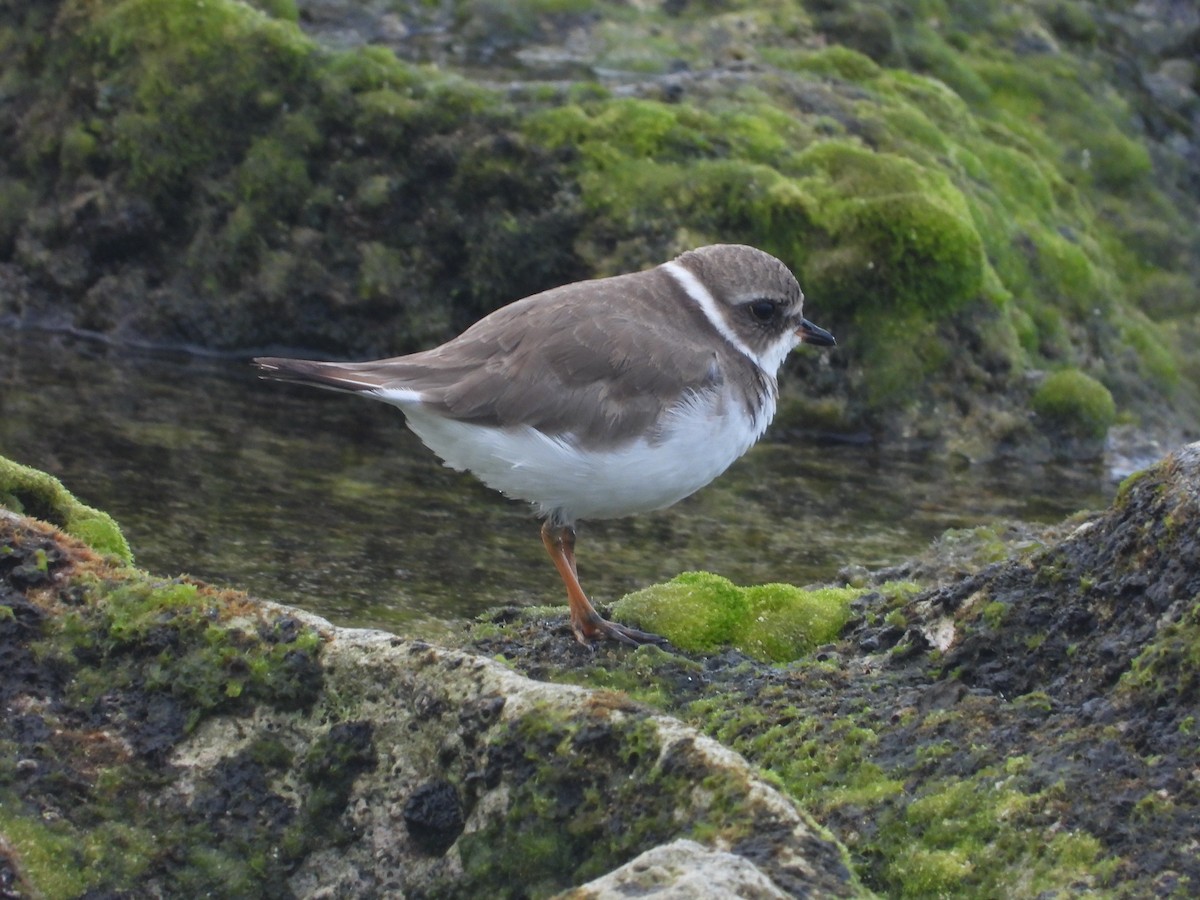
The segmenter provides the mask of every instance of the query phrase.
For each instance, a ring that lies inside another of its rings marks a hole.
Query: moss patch
[[[894,154],[874,152],[852,142],[825,141],[814,144],[798,160],[802,174],[797,185],[814,229],[799,237],[793,255],[800,259],[805,282],[815,296],[848,299],[858,315],[875,316],[881,311],[940,317],[976,299],[983,283],[983,245],[964,198],[943,173]]]
[[[281,884],[284,872],[328,834],[313,827],[279,850],[289,825],[316,803],[323,821],[345,805],[344,765],[313,766],[327,799],[317,803],[317,788],[285,798],[270,787],[290,761],[285,748],[254,744],[222,763],[211,780],[199,780],[188,797],[165,799],[161,792],[173,777],[168,758],[181,741],[209,718],[263,705],[283,711],[310,707],[322,688],[318,634],[283,615],[263,616],[238,593],[217,591],[182,580],[161,580],[119,565],[32,519],[0,519],[0,653],[7,674],[0,688],[0,702],[12,712],[0,721],[0,823],[17,870],[39,896],[76,896],[90,891],[183,895],[254,895],[266,884]],[[62,858],[76,859],[81,865],[62,867]]]
[[[110,555],[127,564],[132,562],[131,550],[117,523],[108,514],[81,503],[53,476],[0,457],[0,505],[14,512],[38,518],[55,525],[86,543],[98,552]]]
[[[679,826],[662,801],[666,791],[670,796],[686,796],[687,791],[659,766],[660,743],[651,721],[600,714],[584,724],[545,708],[516,722],[507,734],[495,739],[488,751],[492,766],[502,766],[512,773],[511,801],[506,817],[464,837],[459,847],[466,875],[467,892],[499,891],[498,896],[545,896],[600,875],[621,864],[645,848],[675,836]],[[614,794],[626,813],[626,827],[614,830],[607,827]],[[609,764],[597,765],[591,760],[596,753],[605,753]]]
[[[814,648],[835,638],[849,617],[849,602],[862,592],[855,589],[823,588],[810,591],[781,583],[740,588],[721,576],[700,572],[683,573],[670,581],[631,594],[614,604],[614,616],[638,623],[641,628],[666,636],[676,647],[697,652],[708,652],[731,645],[760,661],[783,662],[796,659]]]
[[[1057,371],[1047,377],[1039,387],[1032,398],[1032,408],[1051,428],[1081,437],[1097,439],[1103,438],[1116,418],[1116,408],[1111,394],[1105,386],[1085,373],[1075,369]]]
[[[752,860],[778,884],[792,884],[794,857],[781,858],[771,850],[771,829],[777,834],[798,827],[760,805],[749,791],[748,770],[716,764],[693,736],[664,737],[660,721],[640,709],[623,704],[618,696],[595,694],[589,714],[582,716],[547,707],[533,708],[489,738],[484,772],[503,773],[509,805],[505,815],[462,837],[458,844],[466,877],[455,889],[463,895],[487,894],[505,897],[544,897],[603,874],[648,849],[681,837],[727,848]],[[816,828],[804,848],[810,859],[806,887],[835,895],[858,895],[854,882],[828,878],[830,873],[847,874],[837,846],[818,838]]]

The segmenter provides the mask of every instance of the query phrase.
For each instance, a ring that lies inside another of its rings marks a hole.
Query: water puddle
[[[352,397],[258,380],[243,360],[211,360],[179,353],[137,353],[32,330],[0,335],[0,454],[54,473],[83,501],[111,512],[123,526],[140,566],[167,576],[182,572],[310,610],[343,625],[384,628],[431,637],[494,605],[563,602],[562,588],[538,539],[538,524],[525,505],[496,496],[469,477],[443,468],[408,430],[394,408]],[[1079,509],[1104,507],[1114,491],[1102,465],[948,468],[941,462],[892,455],[877,448],[781,443],[767,439],[711,486],[669,510],[626,520],[581,523],[578,552],[583,585],[599,603],[688,569],[709,569],[740,583],[784,581],[802,584],[831,579],[846,564],[882,567],[919,552],[946,528],[972,526],[1006,518],[1052,523]]]

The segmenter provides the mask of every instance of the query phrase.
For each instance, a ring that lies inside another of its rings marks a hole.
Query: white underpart
[[[711,482],[756,441],[774,414],[774,397],[768,397],[768,409],[752,419],[738,399],[716,390],[690,396],[674,408],[660,424],[657,439],[648,437],[600,450],[585,449],[569,436],[550,436],[528,426],[496,427],[465,423],[444,417],[416,402],[398,402],[380,392],[376,395],[403,408],[410,429],[451,468],[470,471],[485,484],[511,498],[531,502],[542,516],[558,511],[565,520],[620,517],[668,507]]]
[[[773,390],[763,398],[763,408],[755,412],[746,410],[741,400],[724,385],[708,391],[688,394],[658,423],[654,433],[615,447],[591,451],[568,434],[551,436],[528,426],[495,427],[454,420],[424,406],[421,393],[411,389],[378,389],[369,393],[404,410],[409,428],[452,469],[470,471],[488,486],[512,498],[531,502],[542,516],[557,512],[566,520],[621,517],[668,507],[710,483],[757,441],[773,418],[777,401]],[[710,291],[685,267],[671,261],[663,265],[718,332],[773,380],[787,353],[801,341],[790,331],[761,355],[753,351],[728,325]]]

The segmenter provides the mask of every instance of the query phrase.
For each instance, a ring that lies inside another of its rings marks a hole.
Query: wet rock
[[[544,896],[587,883],[661,845],[681,840],[714,885],[748,885],[761,896],[853,896],[859,894],[840,848],[737,755],[715,741],[620,694],[533,681],[488,658],[376,632],[339,629],[308,615],[188,581],[155,579],[98,555],[50,526],[6,512],[0,519],[0,700],[0,797],[13,812],[0,831],[0,877],[29,880],[34,894],[365,896],[369,895]],[[47,846],[62,854],[111,845],[101,861],[75,872],[66,888],[38,860],[54,859]],[[654,868],[679,873],[677,848],[649,858]]]
[[[1200,377],[1185,349],[1195,343],[1198,152],[1195,3],[1159,0],[1113,6],[1057,1],[913,11],[893,2],[786,3],[767,9],[681,2],[620,4],[370,3],[331,0],[205,3],[202,16],[185,0],[155,4],[143,23],[112,12],[119,4],[13,3],[0,75],[11,96],[0,113],[0,266],[0,314],[23,323],[91,331],[117,341],[235,352],[274,345],[327,355],[382,356],[431,347],[503,303],[561,283],[644,267],[701,241],[757,242],[795,267],[815,301],[835,297],[824,323],[846,334],[838,352],[789,362],[815,399],[784,402],[780,426],[857,441],[877,437],[973,459],[1099,456],[1109,423],[1129,420],[1174,442],[1200,425]],[[1027,374],[1076,368],[1109,393],[1119,418],[1076,397],[1034,404]],[[1012,115],[1036,134],[1016,140]],[[51,28],[60,11],[72,27]]]
[[[714,900],[771,900],[788,897],[765,874],[745,858],[731,853],[709,849],[694,841],[680,840],[649,850],[614,871],[564,894],[564,900],[620,900],[633,896],[641,898],[710,898]]]
[[[1153,895],[1164,886],[1200,882],[1191,824],[1200,813],[1200,796],[1195,787],[1197,722],[1200,718],[1200,676],[1195,649],[1200,643],[1200,444],[1191,444],[1125,482],[1111,508],[1046,529],[1007,526],[945,535],[924,557],[898,569],[927,586],[898,608],[869,586],[896,577],[897,569],[858,576],[865,589],[839,642],[780,670],[729,653],[703,660],[704,688],[685,688],[679,675],[688,659],[643,651],[624,657],[550,656],[519,618],[476,640],[480,647],[500,646],[517,668],[577,683],[620,684],[722,740],[780,778],[782,786],[849,848],[856,875],[884,896],[1034,896],[1097,890],[1132,896]]]
[[[403,812],[404,818],[409,834],[420,849],[432,855],[439,856],[445,853],[461,835],[465,823],[460,799],[454,785],[443,779],[435,779],[417,787],[406,801]]]
[[[894,594],[871,583],[890,573],[857,573],[864,590],[838,639],[785,666],[764,665],[729,647],[702,657],[655,648],[579,647],[561,615],[508,611],[478,625],[468,652],[375,632],[339,629],[309,615],[182,579],[156,579],[32,519],[0,511],[0,796],[11,819],[0,833],[0,876],[26,895],[59,894],[548,895],[573,888],[593,897],[638,890],[688,896],[698,866],[713,889],[760,896],[943,895],[1034,896],[1089,890],[1137,897],[1200,882],[1192,834],[1200,808],[1195,776],[1200,687],[1200,444],[1191,444],[1124,482],[1112,506],[1040,532],[1006,528],[945,536],[921,562],[903,568],[925,588]],[[9,482],[9,501],[60,515],[70,498],[27,474]],[[98,846],[119,848],[66,875],[40,861]]]

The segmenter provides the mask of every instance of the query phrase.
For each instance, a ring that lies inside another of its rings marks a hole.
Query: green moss
[[[653,645],[643,645],[623,660],[621,665],[610,666],[597,664],[581,670],[564,672],[557,680],[603,690],[618,691],[638,701],[657,708],[664,708],[670,701],[670,683],[682,678],[702,679],[703,675],[703,664]],[[472,629],[473,640],[487,635],[486,625],[475,624]],[[542,616],[560,615],[562,609],[545,607]],[[528,616],[531,608],[525,608]]]
[[[300,128],[284,128],[289,133],[287,143],[275,136],[260,137],[251,144],[235,174],[239,201],[253,206],[256,219],[277,219],[291,217],[303,206],[313,188],[307,170],[305,141],[296,139]]]
[[[1065,318],[1061,312],[1053,307],[1044,305],[1038,305],[1030,308],[1029,313],[1036,330],[1036,350],[1039,355],[1047,359],[1060,361],[1073,358],[1074,353],[1072,343]]]
[[[1064,305],[1078,316],[1093,314],[1107,305],[1115,292],[1109,276],[1093,262],[1088,253],[1080,243],[1068,239],[1058,232],[1047,229],[1036,229],[1031,233],[1036,248],[1033,267],[1037,277],[1043,282],[1045,291],[1059,301],[1060,307]]]
[[[588,721],[548,707],[531,710],[494,740],[493,755],[509,762],[513,775],[506,818],[464,836],[457,842],[466,877],[457,891],[467,894],[484,890],[499,897],[544,897],[608,871],[650,846],[697,827],[694,820],[676,820],[665,805],[647,801],[679,788],[675,796],[686,805],[688,790],[679,780],[679,774],[668,774],[659,765],[660,746],[653,721],[640,717],[613,717],[599,711]],[[624,811],[620,828],[610,828],[611,805]],[[604,747],[603,757],[594,755],[597,747]]]
[[[308,81],[314,46],[289,22],[270,19],[247,5],[219,0],[202,4],[184,4],[163,0],[129,0],[100,11],[93,24],[96,47],[109,65],[117,64],[111,88],[130,92],[134,100],[112,119],[111,145],[117,158],[128,166],[134,184],[153,197],[164,198],[168,191],[184,198],[211,166],[230,163],[243,151],[264,120],[280,114],[297,86]]]
[[[913,581],[886,581],[876,589],[883,595],[888,606],[894,609],[906,603],[920,593],[924,589],[922,585]]]
[[[1087,9],[1067,0],[1051,0],[1041,8],[1047,23],[1059,38],[1077,43],[1090,44],[1097,38],[1099,30],[1096,20]]]
[[[673,580],[629,594],[614,605],[614,616],[636,622],[643,628],[667,637],[674,645],[685,650],[709,653],[729,644],[759,661],[784,662],[799,658],[814,647],[834,639],[848,618],[849,602],[863,592],[852,588],[824,588],[807,590],[779,583],[740,588],[721,576],[700,572],[683,573]]]
[[[379,242],[368,242],[361,246],[360,268],[356,290],[362,298],[380,301],[402,295],[402,290],[408,271],[407,261],[403,253],[395,248]]]
[[[1137,308],[1141,310],[1153,321],[1171,320],[1189,315],[1195,301],[1195,281],[1185,273],[1165,271],[1153,267],[1137,282],[1131,297]],[[1172,243],[1169,235],[1163,237],[1160,246]],[[0,197],[4,188],[0,187]]]
[[[993,140],[981,142],[976,151],[991,186],[1000,193],[1008,205],[1018,205],[1027,214],[1042,215],[1054,211],[1058,204],[1057,195],[1061,178],[1052,167],[1027,145],[1021,144],[1013,145],[1007,142],[1008,134],[993,128],[988,134]]]
[[[401,150],[406,140],[411,140],[414,132],[415,119],[421,114],[423,103],[413,95],[411,88],[406,87],[400,90],[388,86],[360,93],[356,98],[357,112],[355,119],[355,127],[367,139],[385,146]]]
[[[94,884],[93,877],[82,865],[63,865],[63,860],[73,857],[78,847],[78,839],[69,829],[41,822],[32,817],[12,815],[7,804],[0,804],[0,832],[19,860],[25,877],[44,897],[78,897]]]
[[[1169,796],[1166,790],[1150,792],[1138,800],[1134,805],[1132,812],[1134,822],[1141,822],[1171,815],[1175,810],[1175,804]]]
[[[86,543],[99,553],[110,555],[127,564],[132,562],[131,550],[117,523],[107,514],[81,503],[55,478],[47,474],[0,457],[0,505],[13,511],[47,521]]]
[[[1038,690],[1024,694],[1013,699],[1016,708],[1024,711],[1029,714],[1041,717],[1048,715],[1054,710],[1054,701],[1046,692]]]
[[[1051,428],[1086,438],[1102,438],[1114,421],[1116,412],[1112,395],[1104,385],[1077,369],[1065,369],[1052,374],[1039,386],[1032,399],[1032,408]]]
[[[1134,660],[1130,668],[1121,678],[1121,689],[1140,696],[1139,702],[1165,705],[1192,702],[1200,693],[1200,605],[1194,598],[1180,619],[1165,626]]]
[[[614,605],[613,614],[616,619],[638,622],[642,628],[664,636],[681,649],[699,652],[711,652],[723,645],[732,644],[736,633],[748,620],[749,604],[744,590],[721,576],[699,572],[682,573],[664,584],[652,586],[625,596]]]
[[[798,68],[827,76],[840,78],[853,82],[865,82],[873,80],[881,74],[882,70],[871,58],[849,47],[834,45],[812,54],[806,54],[796,60]]]
[[[820,818],[845,804],[858,807],[886,802],[889,798],[904,794],[904,781],[891,776],[869,758],[879,739],[873,729],[862,727],[859,716],[849,713],[832,722],[800,714],[799,710],[789,707],[779,708],[775,697],[759,695],[753,703],[729,702],[729,698],[706,698],[692,702],[682,713],[685,718],[743,754],[754,763],[775,773],[787,791]]]
[[[102,885],[133,883],[152,863],[157,851],[155,834],[152,830],[115,821],[98,823],[82,839],[67,821],[20,813],[21,802],[0,788],[0,832],[27,882],[35,887],[39,896],[51,898],[80,896]],[[69,859],[73,865],[62,864]]]
[[[806,281],[819,296],[856,298],[861,310],[887,308],[894,313],[940,315],[961,307],[978,295],[982,282],[983,263],[982,244],[963,198],[945,176],[897,156],[873,152],[849,142],[827,141],[810,146],[799,158],[804,175],[798,183],[806,215],[817,233],[808,235],[810,247],[801,266]]]
[[[954,46],[952,42],[959,36],[952,34],[942,34],[940,29],[918,18],[905,42],[905,49],[909,56],[913,68],[937,78],[978,109],[984,107],[991,96],[992,90],[972,65],[972,60],[968,54],[963,54],[961,46]]]
[[[708,697],[688,703],[681,714],[779,777],[784,789],[824,821],[835,823],[834,830],[846,841],[868,883],[885,896],[1009,896],[1020,878],[1019,896],[1102,885],[1118,866],[1095,837],[1085,832],[1060,831],[1047,835],[1046,824],[1057,819],[1066,794],[1061,786],[1039,784],[1036,765],[1020,756],[984,768],[967,777],[939,777],[929,774],[946,761],[963,764],[958,740],[937,737],[972,713],[963,709],[916,713],[898,723],[891,707],[879,714],[860,704],[834,702],[837,716],[810,715],[790,705],[787,690],[780,686],[759,688],[749,703],[745,697]],[[836,696],[836,671],[803,661],[788,671],[812,690],[832,684]],[[1044,714],[1045,695],[1028,695],[1024,705],[1031,714]],[[891,725],[879,728],[880,719],[890,719]]]
[[[1090,170],[1092,176],[1101,187],[1111,190],[1124,191],[1134,187],[1150,173],[1152,164],[1149,152],[1145,145],[1122,134],[1114,128],[1101,132],[1090,139],[1086,148],[1085,166]]]
[[[69,688],[73,702],[84,706],[95,701],[115,684],[172,697],[187,713],[182,730],[190,730],[212,712],[243,702],[267,702],[286,709],[301,708],[313,701],[322,681],[314,660],[319,641],[316,633],[305,629],[286,641],[270,642],[215,623],[210,599],[194,585],[183,581],[158,581],[132,575],[116,582],[78,582],[91,598],[88,606],[63,612],[56,635],[34,645],[45,659],[58,659],[62,665],[72,665],[72,660],[93,659],[109,665],[80,670]],[[168,634],[172,638],[160,652],[146,654],[145,644],[163,641]]]
[[[785,662],[799,658],[821,644],[829,643],[837,637],[849,617],[849,603],[862,592],[852,588],[825,588],[806,590],[783,584],[755,585],[744,590],[748,606],[747,619],[735,633],[734,646],[760,661]]]
[[[193,786],[197,803],[162,801],[169,753],[208,716],[261,704],[289,711],[311,706],[322,687],[318,633],[286,617],[264,615],[241,594],[219,592],[181,580],[159,580],[70,546],[52,546],[44,530],[8,520],[0,553],[48,575],[51,589],[28,593],[7,609],[20,628],[0,629],[4,653],[24,673],[53,673],[17,689],[40,701],[28,721],[56,736],[51,754],[37,735],[6,720],[0,727],[0,746],[15,758],[39,757],[39,777],[30,779],[0,761],[0,831],[16,848],[22,870],[38,896],[76,897],[84,893],[256,896],[267,886],[281,883],[287,860],[277,850],[290,802],[270,793],[268,772],[279,772],[292,758],[285,743],[273,735],[254,741]],[[340,817],[338,802],[358,761],[336,725],[305,761],[306,787],[296,805],[297,819],[319,819],[298,846],[303,853],[335,836],[327,825]],[[206,810],[254,802],[240,795],[258,791],[267,803],[265,817],[210,816]],[[54,820],[42,819],[44,809],[55,809]]]
[[[1013,304],[1006,307],[1006,312],[1011,321],[1014,334],[1019,344],[1026,354],[1031,354],[1039,350],[1040,335],[1036,323],[1029,313]]]
[[[86,172],[96,157],[99,142],[95,134],[84,125],[75,125],[63,134],[60,148],[59,161],[66,171],[74,173]]]
[[[864,370],[864,398],[873,409],[904,409],[920,398],[910,387],[934,377],[939,366],[944,365],[951,356],[935,324],[919,314],[873,316],[865,311],[856,321],[856,338],[864,358],[871,359],[871,365]]]
[[[1123,324],[1123,337],[1138,355],[1147,378],[1151,380],[1167,393],[1171,393],[1180,383],[1181,375],[1179,362],[1160,337],[1158,328],[1149,321],[1128,319]]]
[[[258,7],[270,16],[294,23],[298,22],[299,16],[296,0],[252,0],[251,5]]]
[[[394,178],[389,175],[381,174],[368,177],[362,181],[356,189],[355,198],[356,203],[364,209],[371,211],[383,209],[391,199],[396,184]]]
[[[1116,509],[1124,508],[1134,496],[1134,492],[1143,481],[1157,479],[1162,475],[1157,466],[1152,466],[1133,473],[1123,479],[1118,488],[1113,504]]]
[[[13,241],[20,226],[24,221],[33,203],[34,197],[34,190],[25,181],[9,178],[0,178],[0,251],[4,251]]]
[[[1055,788],[1029,793],[1014,785],[1014,779],[992,772],[990,778],[946,779],[908,804],[903,816],[885,825],[886,839],[894,848],[886,872],[896,896],[913,897],[956,895],[1003,895],[1013,887],[1013,872],[1021,871],[1022,894],[1030,896],[1078,885],[1096,886],[1115,870],[1116,860],[1105,858],[1102,844],[1094,837],[1085,833],[1062,831],[1047,839],[1036,823],[1042,811],[1061,798],[1061,789]]]
[[[1001,602],[995,601],[988,604],[983,609],[982,614],[982,618],[987,627],[993,630],[998,629],[1003,623],[1008,613],[1009,609],[1008,604]]]

